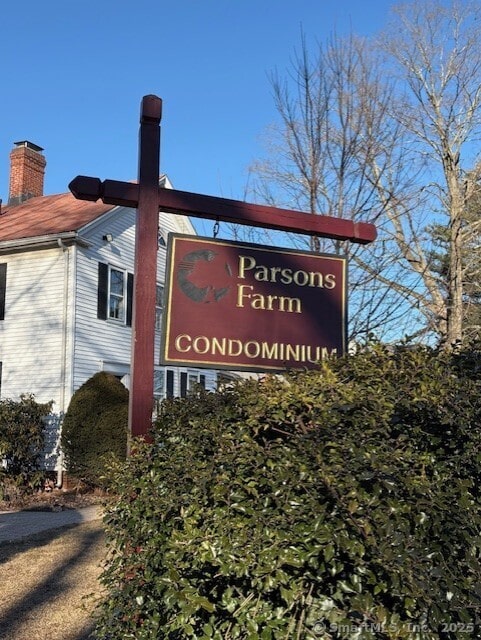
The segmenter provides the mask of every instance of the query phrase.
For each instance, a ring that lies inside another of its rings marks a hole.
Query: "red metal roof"
[[[0,241],[21,239],[47,235],[54,235],[59,233],[77,231],[87,224],[115,207],[113,205],[100,202],[90,202],[78,200],[70,193],[31,198],[22,204],[10,206],[2,206],[0,218]]]

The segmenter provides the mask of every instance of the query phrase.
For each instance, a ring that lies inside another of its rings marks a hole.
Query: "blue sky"
[[[14,142],[27,139],[43,147],[47,162],[45,194],[65,192],[71,179],[80,174],[119,180],[135,179],[137,175],[139,112],[142,95],[155,94],[163,99],[161,150],[161,171],[167,173],[176,189],[242,199],[250,164],[262,155],[261,135],[276,118],[267,74],[277,69],[282,75],[300,41],[301,28],[311,42],[324,40],[330,32],[372,34],[383,27],[395,2],[388,0],[260,0],[77,0],[18,0],[2,6],[0,48],[1,95],[0,108],[0,199],[8,201],[9,154]]]

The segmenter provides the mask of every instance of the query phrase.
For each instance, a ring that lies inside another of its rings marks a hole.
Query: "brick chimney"
[[[15,145],[10,154],[10,168],[9,205],[18,204],[23,202],[30,198],[43,195],[45,167],[46,167],[46,160],[42,153],[42,148],[26,140],[13,143]]]

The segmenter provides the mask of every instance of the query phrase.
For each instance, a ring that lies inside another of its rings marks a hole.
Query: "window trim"
[[[121,326],[132,326],[132,320],[133,284],[134,275],[125,269],[108,263],[98,262],[98,280],[97,303],[97,315],[98,319],[105,320]],[[111,294],[110,290],[111,278],[111,270],[119,271],[124,274],[124,317],[117,319],[110,316],[110,302]]]
[[[127,271],[108,264],[108,272],[107,305],[107,320],[120,324],[127,324]],[[122,287],[121,295],[112,291],[112,274],[115,272],[121,275]],[[115,317],[115,315],[111,315],[112,309],[119,309],[119,317]],[[118,307],[116,306],[112,307],[112,301],[116,301]]]
[[[206,388],[206,376],[200,370],[196,369],[189,369],[185,371],[181,371],[180,376],[180,393],[181,397],[186,397],[193,393],[197,385],[198,385],[204,389]]]
[[[165,289],[163,284],[156,283],[156,294],[155,317],[155,330],[160,333],[162,326],[162,319],[164,308],[164,297]],[[158,304],[159,298],[158,294],[160,289],[162,293],[160,297],[160,304]]]

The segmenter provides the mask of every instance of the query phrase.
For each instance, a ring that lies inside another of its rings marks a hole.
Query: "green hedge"
[[[153,433],[153,446],[139,444],[133,456],[117,472],[116,485],[120,498],[106,518],[112,554],[102,578],[107,593],[97,629],[99,639],[255,639],[336,638],[423,639],[479,637],[481,594],[481,513],[478,489],[481,465],[481,399],[479,377],[481,358],[477,349],[451,355],[426,349],[388,351],[376,346],[357,355],[324,364],[319,370],[244,382],[228,390],[165,402]]]
[[[99,372],[86,381],[73,395],[63,422],[61,442],[65,455],[67,471],[90,486],[104,486],[106,482],[105,476],[108,465],[114,460],[125,460],[127,449],[128,415],[128,389],[114,376],[104,372]]]
[[[25,394],[17,401],[10,399],[0,401],[0,463],[1,461],[0,472],[8,482],[2,482],[2,487],[11,482],[19,489],[32,489],[39,486],[43,475],[40,469],[40,456],[44,447],[45,424],[44,420],[51,410],[52,403],[41,404],[36,402],[33,395]],[[0,490],[0,498],[4,497],[4,492]]]

